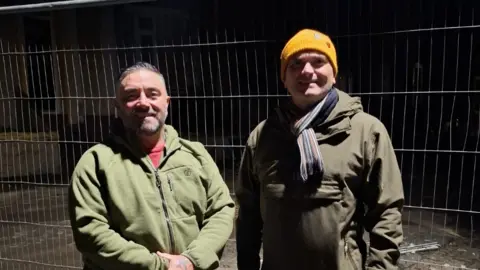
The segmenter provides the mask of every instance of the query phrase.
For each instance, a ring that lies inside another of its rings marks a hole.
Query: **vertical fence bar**
[[[229,155],[231,159],[231,163],[229,169],[229,173],[224,180],[232,180],[230,192],[233,193],[232,190],[234,190],[235,184],[235,174],[236,169],[235,166],[236,162],[235,161],[236,155],[234,145],[237,144],[242,144],[241,140],[237,141],[234,135],[234,120],[233,113],[234,115],[233,108],[234,104],[233,103],[233,98],[229,98],[230,116],[229,122],[230,124],[230,131],[229,129],[230,137],[230,141],[229,145],[230,147],[229,151]],[[231,67],[229,50],[227,49],[225,50],[227,70],[228,80],[228,95],[233,96]],[[224,38],[225,42],[229,42],[228,33],[226,28],[224,31]]]
[[[474,165],[473,169],[472,182],[471,191],[472,191],[470,199],[470,209],[474,211],[474,198],[476,183],[475,181],[478,181],[478,178],[476,177],[477,171],[477,161],[478,155],[474,155],[473,163]],[[480,225],[474,226],[474,217],[473,213],[470,217],[470,246],[472,246],[474,241],[474,235],[475,229]],[[477,153],[480,152],[480,131],[477,130],[477,135],[475,147],[474,149]],[[470,53],[472,53],[473,45],[474,33],[472,30],[471,34],[470,45]],[[475,23],[475,8],[472,8],[472,25],[476,24]],[[470,85],[471,65],[471,61],[470,61],[469,72],[469,91],[470,89]],[[478,116],[478,122],[477,128],[480,128],[480,110]],[[473,90],[478,91],[478,88]],[[470,60],[473,59],[470,56]]]
[[[94,140],[98,140],[99,138],[103,138],[102,123],[103,108],[102,104],[102,100],[98,99],[94,99],[96,100],[96,106],[94,107],[98,107],[98,115],[94,114],[92,115],[93,121],[94,131],[92,135],[93,136]],[[108,96],[108,93],[104,90],[106,94],[104,95],[103,94],[101,90],[99,75],[100,75],[100,71],[98,69],[97,58],[97,54],[102,54],[103,56],[103,51],[98,51],[100,52],[96,52],[92,53],[93,57],[93,68],[95,72],[94,74],[96,83],[97,91],[97,95],[105,96]],[[97,126],[97,117],[99,118],[98,120],[99,134],[95,131],[95,127]],[[92,92],[92,101],[94,100],[93,98],[95,97]],[[86,147],[90,147],[91,145],[90,144]],[[105,69],[104,65],[103,67],[103,71]]]
[[[447,183],[447,190],[445,196],[445,208],[448,208],[448,201],[450,190],[450,179],[452,167],[452,153],[448,153],[448,162]],[[452,129],[453,119],[451,114],[449,124],[450,122],[449,133],[449,150],[453,150],[452,143],[452,132],[451,134]],[[443,228],[445,229],[447,226],[447,222],[448,212],[443,213]],[[447,24],[448,13],[448,9],[446,7],[445,9],[445,24]],[[447,48],[445,44],[444,51],[444,56],[445,58]],[[452,113],[453,113],[455,102],[453,99],[452,108]],[[448,33],[444,33],[445,43],[446,45],[447,34]],[[442,241],[445,241],[445,234],[443,234],[442,237]],[[444,87],[442,87],[442,91],[446,91]],[[454,98],[455,99],[455,95]]]
[[[0,150],[2,153],[6,153],[6,155],[0,155],[0,169],[3,173],[6,172],[7,176],[7,180],[10,175],[8,164],[8,159],[4,156],[8,156],[8,144],[3,144],[3,142],[0,146]],[[2,118],[6,123],[6,116],[7,112],[5,104],[8,98],[8,92],[5,96],[3,92],[9,88],[6,80],[0,82],[0,97],[2,100]],[[6,211],[1,210],[0,215],[1,221],[9,221],[9,213],[12,218],[13,212],[7,209],[12,209],[8,204],[8,200],[5,200],[3,207],[4,206]],[[2,54],[1,61],[1,65],[4,71],[5,78],[7,78],[7,73],[5,56],[7,53],[4,48],[4,41],[0,38],[0,53]],[[8,244],[8,239],[12,239],[8,225],[4,225],[2,222],[1,229],[6,232],[7,236],[4,242],[6,247]],[[1,192],[8,192],[10,188],[10,184],[0,184]],[[6,263],[6,270],[10,269],[9,265],[10,264]],[[4,158],[6,161],[6,169],[4,166]],[[5,86],[2,85],[5,81]],[[9,138],[5,138],[6,140]]]
[[[179,83],[179,74],[177,64],[176,54],[175,51],[172,51],[173,67],[174,72],[175,72],[174,76],[175,80],[176,94],[177,99],[180,95],[181,91]],[[180,119],[181,119],[182,110],[181,109],[181,100],[179,100],[176,102],[177,112],[177,116],[174,117]],[[178,128],[180,131],[181,132],[183,130],[181,121],[178,121]],[[174,41],[172,39],[171,44],[172,42],[172,46],[174,45]],[[171,116],[172,120],[173,122],[173,116]]]
[[[226,174],[225,170],[226,166],[225,161],[225,147],[226,143],[225,143],[224,110],[224,98],[220,98],[219,100],[214,98],[213,101],[215,105],[215,101],[220,101],[220,121],[221,131],[220,129],[221,138],[220,142],[222,146],[218,148],[216,147],[214,148],[216,160],[218,166],[217,152],[221,152],[220,158],[222,163],[221,166],[221,171],[224,180]],[[219,90],[214,92],[212,96],[218,95],[223,96],[223,87],[222,80],[223,76],[222,69],[220,62],[220,53],[219,51],[220,49],[217,45],[216,50],[217,73],[216,75],[218,79],[218,88],[214,88]],[[215,43],[219,44],[218,31],[215,34]],[[217,145],[216,139],[217,135],[215,132],[214,137],[214,144]],[[214,111],[214,116],[216,115],[216,111]]]
[[[427,92],[431,92],[432,88],[431,86],[432,82],[432,71],[433,65],[432,67],[433,53],[433,32],[430,32],[429,47],[429,59],[428,88]],[[430,117],[431,99],[431,95],[427,95],[426,129],[425,136],[425,143],[423,149],[424,150],[427,150],[430,130]],[[426,174],[426,170],[427,152],[425,151],[423,154],[423,158],[422,181],[420,195],[421,193],[420,203],[420,207],[424,207],[424,195]],[[435,5],[432,9],[431,29],[434,25],[435,11]],[[420,231],[423,221],[423,211],[421,211],[419,217],[420,215],[420,221],[418,226]],[[432,200],[432,206],[435,204]]]
[[[184,82],[185,96],[188,97],[190,96],[190,90],[189,85],[187,79],[187,67],[185,63],[185,53],[183,49],[181,53],[182,65]],[[190,99],[186,99],[185,101],[186,105],[186,110],[185,108],[186,113],[186,117],[182,119],[186,119],[187,125],[186,129],[187,129],[186,135],[184,135],[187,139],[191,140],[191,136],[190,115]],[[184,45],[183,38],[182,36],[180,45]]]

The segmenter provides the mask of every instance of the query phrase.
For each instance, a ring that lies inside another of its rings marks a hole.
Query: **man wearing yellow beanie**
[[[279,107],[253,130],[246,144],[235,189],[239,207],[236,232],[238,270],[325,269],[398,269],[399,246],[403,239],[401,215],[404,199],[402,180],[398,164],[389,135],[383,124],[376,118],[364,112],[359,98],[354,98],[334,87],[338,71],[337,56],[334,44],[326,34],[310,29],[300,31],[287,42],[281,53],[280,76],[291,97],[289,102]],[[363,238],[365,229],[370,235],[370,244],[368,248]],[[263,263],[261,267],[259,253],[263,242]]]

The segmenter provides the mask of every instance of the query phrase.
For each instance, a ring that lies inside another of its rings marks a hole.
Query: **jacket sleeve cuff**
[[[203,250],[194,249],[188,250],[181,254],[183,256],[187,257],[192,263],[193,264],[195,269],[214,269],[218,268],[219,264],[219,259],[217,254],[211,250],[206,248],[201,249]]]

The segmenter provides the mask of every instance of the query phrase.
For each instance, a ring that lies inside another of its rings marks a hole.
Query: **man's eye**
[[[295,61],[290,64],[290,68],[296,69],[301,67],[302,63],[298,61]]]
[[[319,67],[323,66],[326,62],[320,59],[313,61],[312,64],[314,67]]]
[[[128,101],[132,101],[136,99],[137,99],[137,95],[130,95],[126,97],[125,100]]]

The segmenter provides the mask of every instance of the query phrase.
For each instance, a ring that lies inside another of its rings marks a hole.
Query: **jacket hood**
[[[330,122],[339,118],[348,117],[363,111],[363,107],[361,103],[361,99],[358,97],[352,97],[348,94],[338,89],[334,89],[338,95],[338,101],[336,105],[326,120],[324,124]]]
[[[338,101],[331,113],[323,123],[318,125],[317,129],[317,140],[324,140],[329,138],[337,134],[344,132],[348,133],[351,129],[351,117],[356,114],[363,112],[363,107],[361,103],[361,99],[358,97],[352,97],[346,93],[342,91],[335,88],[334,90],[337,91],[338,97]]]
[[[113,121],[110,131],[112,136],[116,139],[120,139],[136,147],[140,147],[140,143],[136,134],[133,132],[125,128],[121,119],[117,118]],[[164,124],[165,132],[165,142],[166,148],[172,148],[172,146],[176,146],[176,143],[178,143],[179,137],[178,133],[175,128],[170,125]]]
[[[133,154],[143,161],[146,165],[150,164],[148,156],[143,149],[137,135],[133,132],[124,127],[122,120],[118,118],[113,121],[110,131],[110,133],[114,141],[127,149]],[[175,128],[170,125],[164,124],[165,134],[165,149],[164,156],[176,150],[181,146],[179,137],[178,133]]]

